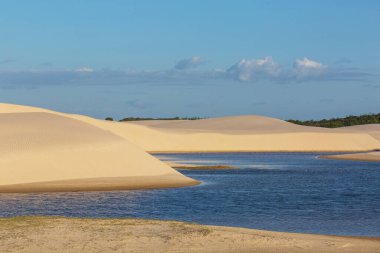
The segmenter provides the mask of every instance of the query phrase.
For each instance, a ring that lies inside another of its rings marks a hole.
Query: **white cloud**
[[[231,67],[227,71],[227,75],[232,78],[241,81],[256,81],[261,79],[265,79],[278,76],[281,71],[281,67],[275,62],[271,56],[268,56],[262,59],[257,59],[248,60],[244,59],[240,61]]]
[[[87,67],[82,67],[74,70],[76,71],[74,72],[85,73],[90,73],[94,72],[94,69]]]
[[[180,70],[184,70],[188,69],[195,68],[204,63],[205,61],[202,57],[198,56],[193,56],[193,57],[186,59],[180,60],[174,67],[174,69]]]
[[[296,59],[295,64],[294,62],[294,67],[297,69],[319,69],[323,69],[327,67],[327,65],[324,65],[320,63],[309,59],[305,57],[302,59]]]
[[[309,58],[304,57],[303,59],[296,59],[296,60],[293,65],[294,71],[294,76],[298,81],[311,79],[322,78],[326,76],[330,71],[330,70],[327,65],[325,65],[316,61],[308,59]]]

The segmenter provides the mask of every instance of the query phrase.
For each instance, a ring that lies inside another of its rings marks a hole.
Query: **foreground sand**
[[[375,152],[358,153],[346,154],[333,155],[325,156],[321,156],[321,158],[333,159],[344,160],[352,160],[363,161],[376,162],[380,162],[380,151]]]
[[[271,252],[292,253],[311,252],[324,253],[334,252],[371,253],[380,253],[380,239],[372,238],[362,238],[299,234],[265,231],[228,227],[208,226],[172,221],[141,220],[131,219],[82,219],[38,217],[27,217],[23,218],[0,218],[0,252],[5,253],[36,253],[71,252],[69,253],[114,252],[195,252],[206,253],[213,252],[217,253],[234,252],[254,252],[267,253]]]

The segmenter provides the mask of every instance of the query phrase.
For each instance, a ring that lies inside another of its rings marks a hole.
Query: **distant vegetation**
[[[151,120],[193,120],[204,119],[200,117],[180,117],[162,118],[153,118],[135,117],[128,117],[126,118],[122,118],[124,119],[118,120],[121,122],[130,121],[134,121]],[[108,120],[112,121],[113,119],[112,117],[108,117],[104,120]]]
[[[317,120],[307,120],[305,121],[289,119],[288,122],[300,125],[320,127],[331,128],[335,128],[349,126],[369,124],[380,124],[380,113],[378,114],[368,114],[357,116],[349,116],[342,118],[336,118]],[[120,122],[131,121],[155,120],[192,120],[205,119],[200,117],[175,117],[163,118],[127,117],[120,120]],[[111,116],[104,119],[107,120],[112,121],[114,120]]]
[[[300,125],[311,126],[319,127],[334,128],[341,127],[358,125],[371,124],[380,124],[380,113],[378,114],[369,114],[357,116],[349,116],[342,118],[337,118],[318,120],[309,120],[305,121],[295,120],[286,120],[289,122]]]

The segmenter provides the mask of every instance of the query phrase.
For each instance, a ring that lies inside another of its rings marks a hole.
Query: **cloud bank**
[[[332,67],[306,57],[295,60],[292,65],[282,65],[278,63],[270,55],[261,59],[243,59],[224,70],[195,70],[196,67],[204,63],[204,58],[197,56],[189,58],[181,60],[171,69],[166,70],[148,71],[118,71],[106,69],[96,70],[90,67],[83,67],[71,70],[53,71],[0,71],[0,87],[7,88],[32,85],[36,86],[41,85],[123,85],[144,83],[161,84],[171,84],[175,85],[186,84],[201,84],[213,80],[227,80],[246,83],[270,82],[277,83],[304,83],[312,81],[339,81],[343,82],[352,81],[367,81],[371,74],[359,69],[351,68],[346,68],[339,65]]]

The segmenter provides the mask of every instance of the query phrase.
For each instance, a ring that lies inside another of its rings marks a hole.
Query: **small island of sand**
[[[329,155],[325,156],[321,156],[321,158],[333,159],[344,160],[352,160],[361,161],[376,162],[380,162],[380,151],[374,151],[374,152],[354,153],[347,154]]]

